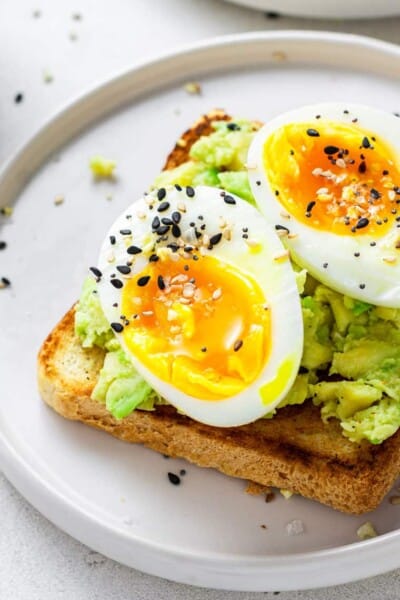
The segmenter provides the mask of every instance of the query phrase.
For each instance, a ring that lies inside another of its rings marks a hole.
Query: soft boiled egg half
[[[249,150],[248,171],[252,190],[258,206],[269,221],[280,233],[294,260],[319,280],[336,290],[351,297],[377,305],[400,308],[400,119],[393,115],[370,107],[336,103],[306,106],[281,115],[268,123],[257,133]]]
[[[128,208],[114,223],[102,246],[97,270],[98,290],[103,310],[123,348],[137,370],[160,395],[185,414],[203,423],[218,426],[236,426],[252,422],[274,409],[291,387],[299,368],[303,342],[303,329],[299,297],[295,278],[288,255],[278,236],[256,209],[241,199],[215,188],[205,187],[175,187],[155,190]]]

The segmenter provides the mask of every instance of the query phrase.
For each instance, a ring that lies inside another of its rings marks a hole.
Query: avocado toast
[[[93,334],[91,322],[98,307],[93,305],[93,282],[89,282],[79,305],[68,313],[48,337],[39,353],[39,384],[44,400],[66,418],[78,419],[127,441],[142,443],[166,455],[183,457],[199,465],[216,468],[227,474],[259,483],[284,488],[350,513],[361,513],[375,508],[400,470],[400,434],[389,436],[397,429],[396,414],[389,424],[384,415],[395,411],[397,405],[370,382],[376,380],[382,370],[395,386],[398,354],[395,338],[385,340],[397,315],[389,311],[352,302],[299,271],[299,285],[302,289],[306,341],[301,371],[289,396],[273,417],[260,419],[249,425],[224,429],[203,425],[184,416],[155,396],[149,388],[140,383],[140,392],[133,404],[117,392],[115,371],[123,371],[123,379],[139,382],[113,341],[108,326],[102,323]],[[204,183],[221,187],[252,201],[246,173],[241,166],[257,123],[238,123],[220,110],[204,117],[182,136],[167,160],[164,171],[155,182],[158,187],[169,184],[196,185]],[[231,169],[207,165],[201,159],[206,151],[209,157],[217,144],[224,162],[233,164]],[[361,330],[375,332],[372,342],[359,334]],[[231,154],[232,136],[237,143],[237,153]],[[333,330],[337,346],[332,345]],[[369,372],[371,381],[365,381]]]

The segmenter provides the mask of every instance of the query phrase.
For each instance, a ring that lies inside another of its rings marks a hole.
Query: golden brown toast
[[[352,443],[342,435],[338,422],[332,419],[328,425],[323,424],[319,411],[312,403],[280,409],[274,419],[261,419],[249,425],[232,428],[217,428],[204,425],[181,415],[171,406],[158,406],[154,412],[136,410],[123,420],[116,420],[101,403],[91,399],[91,394],[104,360],[104,351],[98,348],[83,349],[74,332],[74,309],[72,308],[48,336],[39,353],[38,362],[39,389],[45,402],[66,418],[77,420],[106,431],[123,440],[143,444],[166,455],[184,458],[200,466],[215,468],[226,474],[255,482],[263,486],[274,486],[287,489],[349,513],[360,514],[374,509],[389,489],[400,470],[400,431],[378,447],[364,441],[360,444]],[[167,159],[165,168],[172,168],[187,160],[189,149],[196,139],[211,132],[211,121],[217,119],[230,120],[222,110],[207,114],[184,134]]]

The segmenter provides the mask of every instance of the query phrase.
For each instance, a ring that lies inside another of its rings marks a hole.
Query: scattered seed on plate
[[[61,195],[57,195],[54,199],[54,205],[58,206],[64,203],[65,197]]]
[[[43,72],[42,76],[44,83],[48,84],[49,83],[53,82],[54,78],[53,74],[47,69],[46,68]]]
[[[11,281],[6,277],[1,277],[0,282],[0,289],[2,289],[10,286],[11,285]]]
[[[18,92],[14,97],[14,101],[16,104],[20,104],[23,100],[24,99],[24,95],[20,92]]]
[[[184,89],[188,94],[193,95],[200,95],[202,91],[201,85],[197,82],[191,81],[193,82],[188,82],[184,85]]]
[[[361,540],[366,540],[377,536],[377,533],[373,525],[370,521],[367,521],[358,528],[356,532],[357,533],[357,537]]]
[[[181,482],[181,480],[180,478],[177,474],[170,472],[168,472],[168,478],[171,484],[178,486]]]
[[[4,215],[2,216],[10,217],[13,213],[13,207],[9,206],[5,206],[0,208],[0,214]]]
[[[0,241],[0,250],[4,250],[7,246],[7,243],[4,241]]]

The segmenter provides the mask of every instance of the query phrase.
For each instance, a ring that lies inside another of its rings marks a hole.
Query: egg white
[[[210,252],[217,259],[235,266],[237,270],[254,278],[264,293],[270,314],[271,331],[270,352],[265,365],[256,380],[240,393],[226,399],[217,401],[203,400],[186,394],[160,378],[146,367],[127,347],[121,334],[115,334],[136,369],[160,395],[179,410],[197,421],[216,426],[238,426],[254,421],[275,408],[292,386],[300,365],[303,343],[303,329],[300,302],[294,273],[289,261],[284,257],[287,253],[275,232],[253,206],[231,194],[235,204],[227,204],[224,200],[224,192],[218,189],[203,186],[196,188],[194,197],[189,197],[185,188],[181,191],[173,187],[167,189],[164,200],[170,204],[169,210],[161,215],[156,211],[160,203],[156,190],[127,208],[117,219],[108,233],[101,248],[98,265],[102,275],[98,283],[98,292],[103,310],[109,323],[120,322],[121,289],[116,289],[110,282],[112,273],[124,283],[129,277],[138,273],[147,265],[152,246],[149,236],[154,215],[166,216],[184,204],[186,211],[182,213],[180,227],[184,237],[190,230],[190,223],[202,215],[208,233],[218,232],[222,218],[232,224],[231,240],[222,239]],[[122,277],[116,269],[116,265],[125,265],[128,257],[126,251],[127,244],[132,244],[147,250],[136,255],[131,274]],[[268,382],[277,384],[278,391],[268,404],[263,403],[260,394],[260,387]],[[255,254],[250,247],[256,242],[262,243],[262,250]],[[288,365],[284,380],[280,382],[278,375]],[[243,239],[243,226],[248,228],[248,239]],[[119,233],[127,228],[131,231],[130,236]],[[166,244],[176,240],[170,237]],[[109,242],[115,238],[115,244]]]
[[[263,148],[270,135],[282,126],[292,123],[308,123],[318,128],[324,119],[334,122],[351,124],[356,117],[359,126],[370,131],[400,154],[400,119],[394,115],[371,107],[344,103],[326,103],[301,107],[283,114],[272,120],[259,130],[250,146],[248,156],[248,172],[251,188],[258,206],[272,226],[285,226],[293,236],[286,237],[285,243],[295,261],[310,272],[315,278],[341,293],[372,304],[396,308],[400,308],[400,250],[395,249],[394,240],[400,236],[399,223],[395,222],[388,234],[376,238],[371,235],[339,235],[331,232],[321,231],[296,220],[293,215],[288,215],[286,208],[282,205],[272,189],[263,165]]]

